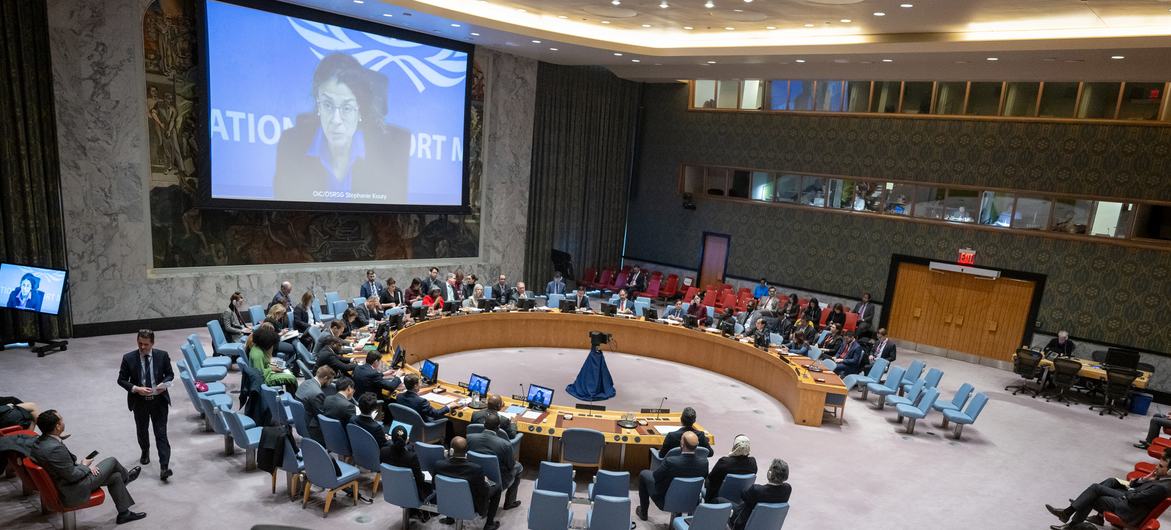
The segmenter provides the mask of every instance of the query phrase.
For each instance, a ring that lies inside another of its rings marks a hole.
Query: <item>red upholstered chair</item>
[[[578,284],[587,286],[588,287],[593,284],[596,280],[597,275],[597,271],[595,267],[587,267],[582,275],[578,280]]]
[[[0,428],[0,436],[4,436],[16,433],[25,429],[18,425],[13,425],[15,426],[11,426]]]
[[[660,294],[660,288],[662,280],[661,276],[652,276],[647,285],[646,291],[637,294],[638,295],[656,299]]]
[[[70,530],[76,528],[76,518],[73,512],[82,509],[101,505],[105,499],[105,492],[100,488],[94,490],[86,502],[78,506],[66,507],[61,503],[58,490],[46,471],[29,458],[23,459],[24,467],[36,485],[40,495],[43,510],[62,513],[63,529]]]
[[[37,490],[36,486],[21,462],[22,457],[16,452],[9,452],[7,456],[7,462],[6,469],[12,470],[21,480],[22,486],[22,496],[26,496],[31,494]],[[23,429],[19,426],[13,426],[0,429],[0,436],[6,436],[25,435],[34,437],[38,436],[35,431]]]
[[[702,305],[715,307],[717,305],[719,296],[718,291],[709,289],[705,293],[702,299]]]
[[[626,287],[629,274],[628,270],[625,269],[615,275],[612,283],[605,288],[615,292]]]
[[[675,274],[669,274],[666,279],[665,282],[660,286],[659,297],[666,299],[674,297],[678,293],[679,277]]]
[[[725,291],[717,300],[716,309],[721,311],[727,308],[736,306],[736,301],[735,297],[731,292]]]
[[[832,310],[829,306],[822,309],[819,325],[820,326],[825,328],[828,317]]]
[[[847,312],[846,315],[845,326],[844,324],[843,330],[847,332],[855,330],[860,316],[856,313],[851,312]]]
[[[1159,504],[1136,526],[1131,526],[1125,523],[1122,519],[1112,512],[1104,512],[1103,515],[1105,521],[1115,528],[1131,530],[1157,530],[1161,527],[1158,521],[1159,516],[1169,507],[1171,507],[1171,498],[1166,498]]]
[[[751,297],[753,291],[746,287],[741,287],[737,292],[737,298],[739,299],[745,296]]]
[[[603,288],[613,281],[613,273],[612,269],[606,268],[601,273],[597,280],[588,285],[591,288],[598,289]]]
[[[691,303],[692,300],[699,292],[698,288],[692,286],[687,288],[686,292],[682,300],[686,303]]]
[[[661,279],[663,277],[663,273],[660,271],[647,271],[650,272],[650,278],[653,279],[657,278]]]

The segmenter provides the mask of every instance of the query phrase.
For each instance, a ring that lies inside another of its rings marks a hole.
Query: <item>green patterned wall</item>
[[[814,116],[686,111],[687,88],[684,84],[646,85],[640,162],[630,209],[626,256],[696,268],[703,231],[732,235],[727,274],[743,277],[764,276],[784,284],[812,290],[851,295],[867,290],[883,296],[891,255],[898,253],[954,261],[957,247],[971,247],[978,251],[977,264],[1044,274],[1048,278],[1038,319],[1042,330],[1069,329],[1074,336],[1171,353],[1171,334],[1166,333],[1168,295],[1171,291],[1171,252],[1135,249],[1115,245],[975,230],[948,226],[699,198],[696,211],[682,210],[677,181],[680,163],[710,164],[1165,200],[1171,198],[1171,128],[1136,126]]]

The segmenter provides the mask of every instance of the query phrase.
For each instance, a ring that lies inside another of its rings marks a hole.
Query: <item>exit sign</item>
[[[974,265],[976,255],[976,251],[972,249],[968,248],[962,248],[958,250],[957,263],[963,265]]]

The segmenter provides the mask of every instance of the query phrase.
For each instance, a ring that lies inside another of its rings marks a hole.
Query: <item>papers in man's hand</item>
[[[458,400],[458,396],[453,396],[446,394],[441,394],[429,393],[423,396],[421,396],[429,401],[437,403],[441,405],[448,405]]]
[[[658,434],[662,435],[666,435],[669,433],[673,432],[679,428],[673,425],[656,425],[654,427]]]
[[[542,413],[541,411],[530,410],[523,413],[521,417],[525,419],[534,421],[540,418]]]

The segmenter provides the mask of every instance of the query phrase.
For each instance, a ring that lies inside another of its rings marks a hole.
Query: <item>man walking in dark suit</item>
[[[1137,526],[1160,502],[1171,496],[1171,479],[1168,475],[1168,467],[1171,460],[1171,449],[1165,449],[1153,473],[1126,483],[1113,478],[1106,479],[1100,483],[1089,486],[1066,508],[1060,510],[1050,505],[1046,505],[1046,509],[1065,524],[1050,526],[1052,530],[1096,529],[1096,525],[1104,525],[1102,516],[1087,517],[1092,510],[1115,513],[1130,527]]]
[[[648,517],[647,512],[649,501],[653,501],[657,507],[661,508],[665,500],[665,496],[671,483],[674,478],[706,477],[708,473],[708,462],[706,457],[700,457],[694,453],[699,441],[695,433],[690,431],[682,434],[680,442],[681,454],[665,458],[655,471],[645,470],[641,471],[639,478],[639,495],[640,503],[636,510],[636,514],[642,521],[647,521]]]
[[[66,448],[60,437],[65,428],[63,420],[56,410],[47,410],[39,415],[35,421],[42,434],[34,443],[30,455],[47,473],[59,491],[62,504],[68,507],[80,505],[86,501],[94,490],[105,485],[118,511],[116,523],[121,524],[144,518],[147,514],[140,512],[132,512],[128,509],[136,502],[125,487],[137,478],[141,469],[137,466],[128,471],[114,457],[108,457],[95,464],[90,457],[78,463],[76,457]]]
[[[154,348],[155,338],[153,331],[144,328],[137,333],[137,350],[126,353],[122,360],[117,381],[118,385],[126,390],[128,409],[133,412],[141,454],[139,462],[143,465],[149,464],[150,439],[147,428],[152,424],[156,443],[161,471],[160,479],[165,482],[174,473],[169,469],[170,447],[167,435],[167,422],[170,402],[169,389],[174,377],[168,353]]]
[[[681,439],[684,433],[691,432],[697,437],[699,447],[704,447],[712,454],[711,447],[704,432],[695,429],[694,424],[697,419],[697,412],[691,407],[685,407],[681,414],[681,428],[668,434],[664,437],[664,441],[659,451],[659,458],[666,458],[668,452],[676,447],[680,447]]]
[[[503,509],[508,510],[518,507],[521,503],[516,499],[519,485],[519,479],[524,467],[515,459],[511,443],[496,434],[500,426],[500,418],[498,414],[491,412],[485,416],[483,432],[467,435],[468,450],[480,453],[495,455],[499,463],[499,470],[502,483],[500,488],[507,488],[504,503]]]
[[[464,437],[454,437],[451,442],[451,455],[448,459],[439,461],[434,464],[434,475],[466,480],[470,488],[477,513],[485,516],[486,520],[484,530],[497,530],[501,524],[494,520],[501,494],[501,485],[489,483],[481,466],[467,459],[468,443]],[[449,524],[453,522],[449,517],[440,521]]]

